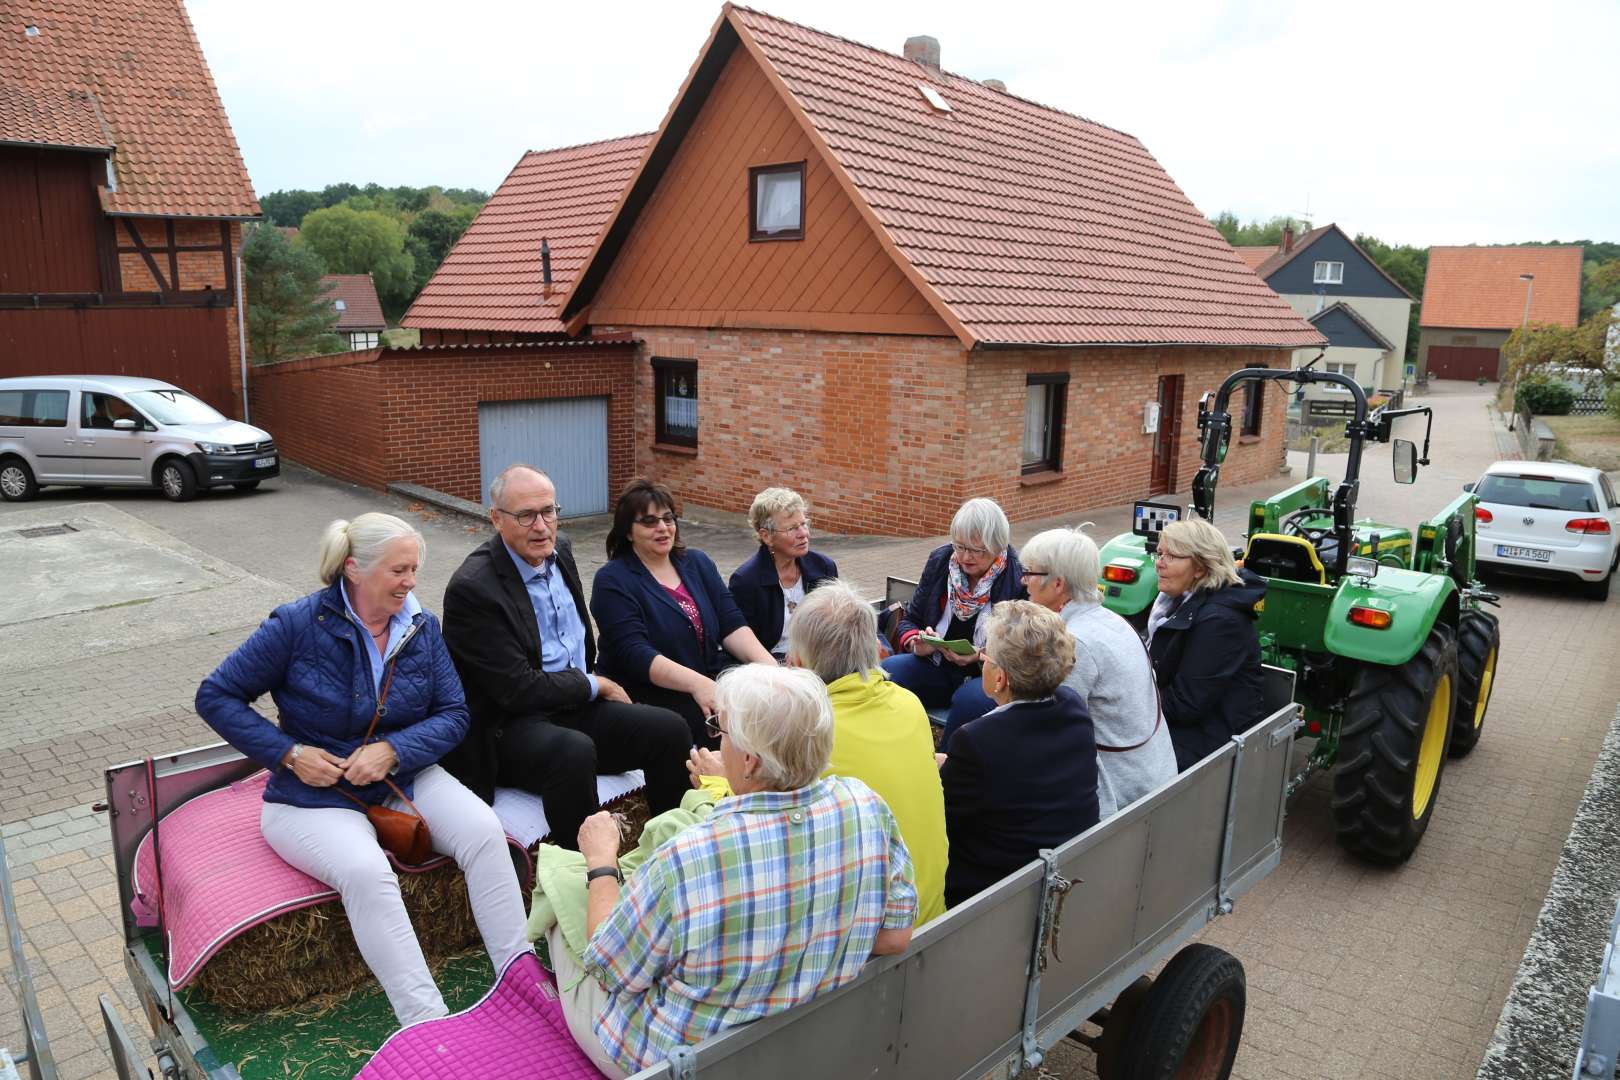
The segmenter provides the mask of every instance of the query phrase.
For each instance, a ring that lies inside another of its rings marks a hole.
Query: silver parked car
[[[249,491],[263,480],[279,475],[279,456],[269,433],[226,417],[184,390],[159,380],[120,376],[43,376],[0,379],[0,496],[9,501],[31,500],[42,485],[156,487],[174,501],[190,500],[199,488],[227,485]]]
[[[1476,494],[1477,563],[1487,569],[1536,577],[1581,581],[1593,597],[1606,599],[1620,553],[1620,503],[1607,475],[1594,468],[1558,462],[1500,461],[1491,465],[1478,483],[1464,486]]]

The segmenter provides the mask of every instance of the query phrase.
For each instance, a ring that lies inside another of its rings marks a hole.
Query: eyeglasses
[[[634,522],[646,528],[654,528],[658,525],[675,526],[678,520],[677,515],[672,512],[666,512],[661,515],[644,514],[634,518]]]
[[[1180,554],[1161,550],[1157,551],[1154,557],[1154,561],[1168,560],[1172,559],[1181,560],[1190,559],[1194,556]]]
[[[712,714],[704,717],[704,721],[705,729],[711,738],[717,739],[726,733],[719,725],[718,714]]]
[[[1042,578],[1047,578],[1051,576],[1048,572],[1041,571],[1024,568],[1022,571],[1022,577],[1026,580],[1033,577]]]
[[[560,504],[553,504],[542,508],[512,512],[502,508],[496,507],[496,512],[505,514],[515,520],[519,526],[526,528],[532,527],[537,519],[542,519],[549,524],[557,521],[560,515],[561,508]]]
[[[768,526],[768,531],[785,534],[809,533],[811,526],[811,519],[807,516],[803,521],[798,524],[790,526],[777,527],[774,523]]]
[[[953,551],[959,555],[967,555],[983,557],[987,557],[991,554],[987,549],[954,542],[951,545]]]

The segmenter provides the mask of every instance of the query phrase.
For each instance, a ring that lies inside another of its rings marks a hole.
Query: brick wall
[[[478,402],[608,396],[608,462],[610,491],[615,491],[633,476],[632,351],[626,344],[515,348],[376,349],[327,357],[313,357],[260,367],[252,370],[254,422],[272,433],[283,455],[318,471],[378,489],[393,481],[419,483],[469,500],[480,501]]]
[[[1016,521],[1130,501],[1149,490],[1153,436],[1141,433],[1143,405],[1156,399],[1159,375],[1184,374],[1177,485],[1185,489],[1197,467],[1196,410],[1198,396],[1240,366],[1287,362],[1273,351],[1225,349],[1086,349],[966,353],[954,339],[783,331],[635,327],[644,342],[635,359],[636,467],[698,505],[745,512],[756,491],[773,484],[789,485],[807,496],[820,529],[924,536],[944,531],[961,500],[980,495],[996,498]],[[1025,479],[1019,467],[1027,373],[1069,371],[1062,470]],[[697,360],[700,416],[697,450],[655,444],[652,356]],[[1276,474],[1284,459],[1284,394],[1269,386],[1260,437],[1233,439],[1222,480],[1238,484]]]

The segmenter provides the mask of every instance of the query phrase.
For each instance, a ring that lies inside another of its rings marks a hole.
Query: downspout
[[[238,328],[240,372],[242,391],[243,423],[250,423],[247,363],[247,350],[245,334],[245,311],[243,291],[243,264],[239,251],[235,259],[236,304]]]

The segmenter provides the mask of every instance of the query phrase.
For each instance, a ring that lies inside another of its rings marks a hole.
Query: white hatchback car
[[[1591,596],[1606,599],[1620,553],[1620,505],[1607,475],[1594,468],[1562,463],[1527,461],[1499,461],[1490,466],[1478,483],[1464,486],[1476,494],[1477,562],[1486,568],[1536,577],[1581,581]]]

